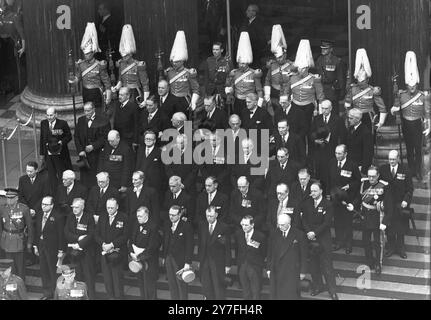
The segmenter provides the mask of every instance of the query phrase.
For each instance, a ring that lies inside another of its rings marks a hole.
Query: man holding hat
[[[253,56],[249,34],[246,32],[241,32],[238,44],[237,56],[238,68],[231,71],[226,80],[225,91],[227,95],[227,104],[233,104],[233,108],[232,113],[240,115],[242,111],[247,110],[246,103],[246,95],[249,93],[255,93],[259,96],[258,105],[260,108],[263,103],[263,95],[261,79],[262,75],[262,71],[259,69],[253,69],[248,66],[253,62]]]
[[[172,94],[176,101],[177,108],[182,108],[187,109],[190,107],[193,112],[196,108],[198,99],[199,99],[199,84],[197,80],[197,73],[196,69],[192,68],[189,69],[184,67],[184,63],[188,60],[188,55],[186,39],[184,31],[178,30],[170,54],[170,59],[172,66],[165,70],[165,74],[170,87],[170,93]]]
[[[377,105],[379,112],[379,121],[376,127],[379,128],[384,124],[387,114],[386,107],[381,96],[381,88],[369,85],[368,81],[372,74],[370,63],[365,48],[359,48],[356,53],[354,77],[357,79],[357,83],[351,84],[346,95],[345,104],[346,112],[352,108],[357,108],[363,113],[362,121],[372,133],[374,130],[374,126],[373,122],[374,118],[374,104]]]
[[[157,289],[156,284],[158,277],[159,264],[158,266],[159,251],[161,244],[161,237],[160,237],[156,222],[149,220],[150,210],[143,205],[136,210],[135,217],[136,217],[131,224],[130,235],[128,241],[128,250],[130,258],[129,267],[133,273],[137,273],[140,287],[141,298],[145,300],[157,300]]]
[[[111,88],[112,92],[118,91],[121,87],[128,87],[130,90],[130,98],[134,103],[135,101],[139,104],[144,103],[150,94],[148,77],[146,69],[146,62],[135,60],[132,55],[136,53],[136,45],[132,27],[129,23],[123,26],[119,47],[119,51],[123,59],[118,60],[116,64],[119,69],[119,80],[116,86]]]
[[[77,279],[86,283],[88,288],[88,294],[90,299],[95,299],[95,244],[94,240],[95,222],[92,213],[84,210],[85,206],[85,200],[81,198],[75,198],[71,206],[72,207],[73,215],[68,216],[64,231],[68,249],[68,253],[71,257],[71,262],[75,264],[76,273]]]
[[[183,280],[183,273],[190,273],[193,256],[193,250],[194,246],[193,231],[191,223],[183,219],[183,208],[177,205],[172,205],[169,210],[169,221],[164,225],[163,264],[165,265],[169,288],[172,300],[188,300],[188,283]]]
[[[282,108],[279,102],[280,96],[280,92],[284,85],[287,89],[286,94],[290,94],[290,75],[292,74],[293,62],[288,60],[286,52],[287,44],[280,24],[273,26],[271,40],[271,50],[275,58],[269,61],[268,71],[265,78],[264,91],[264,98],[267,103],[272,103],[273,110],[267,110],[273,115]]]
[[[83,105],[84,115],[79,118],[74,133],[74,139],[77,152],[80,158],[78,164],[80,171],[80,180],[88,189],[96,185],[96,179],[98,159],[101,151],[105,144],[107,135],[110,129],[110,125],[108,120],[103,114],[96,114],[94,103],[88,102]]]
[[[72,139],[70,128],[68,124],[65,120],[58,119],[56,109],[53,107],[49,107],[46,111],[46,119],[42,120],[40,124],[40,152],[41,161],[45,163],[48,171],[48,175],[51,186],[51,191],[55,192],[62,174],[66,170],[72,168],[68,144]]]
[[[12,268],[14,264],[13,259],[0,259],[0,300],[28,300],[26,288],[23,280],[18,276],[12,273]]]
[[[103,92],[102,88],[104,88],[106,97],[105,100],[107,106],[111,100],[111,85],[109,76],[107,70],[107,65],[106,61],[95,60],[94,55],[96,52],[100,52],[95,24],[88,22],[81,43],[81,49],[84,54],[84,60],[79,59],[76,63],[76,75],[69,78],[69,84],[77,84],[79,80],[82,80],[82,95],[84,104],[85,103],[91,100],[99,111],[102,106]]]
[[[31,251],[34,235],[34,230],[29,209],[26,205],[18,202],[18,190],[13,188],[5,188],[7,205],[0,207],[0,230],[1,238],[0,243],[1,247],[5,252],[7,258],[13,260],[13,272],[23,279],[25,279],[25,270],[24,251]]]
[[[54,296],[54,300],[88,300],[87,287],[85,283],[80,281],[75,281],[75,265],[61,265],[61,274],[58,278],[56,283],[56,287]]]
[[[332,113],[339,116],[339,100],[344,99],[346,86],[343,65],[341,59],[333,54],[334,41],[330,40],[322,40],[320,45],[321,53],[316,62],[316,70],[321,77],[321,80],[324,94],[326,99],[330,100],[333,106]]]
[[[402,116],[402,123],[403,136],[406,144],[408,165],[412,176],[416,176],[420,180],[422,180],[422,148],[423,136],[428,136],[430,132],[431,124],[430,118],[431,96],[428,91],[422,91],[417,88],[420,81],[420,77],[416,60],[416,54],[412,51],[406,52],[405,63],[405,76],[406,90],[399,90],[395,100],[394,105],[391,109],[392,114],[399,112]]]

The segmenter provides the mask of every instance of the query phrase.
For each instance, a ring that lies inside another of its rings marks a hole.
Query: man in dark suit
[[[97,22],[97,35],[101,51],[98,58],[102,60],[106,59],[105,54],[109,48],[115,52],[113,58],[115,62],[119,58],[118,49],[118,45],[120,41],[121,27],[121,23],[115,17],[111,15],[111,9],[108,3],[104,2],[99,4],[98,8],[98,12],[99,18]]]
[[[388,157],[388,163],[381,166],[380,171],[380,178],[389,183],[389,191],[391,194],[392,207],[393,212],[391,216],[391,222],[388,228],[388,249],[384,256],[389,257],[395,252],[397,252],[402,259],[406,259],[407,255],[405,251],[404,238],[409,229],[409,215],[403,214],[403,210],[408,210],[411,203],[414,189],[413,190],[412,178],[407,167],[400,163],[398,151],[396,150],[390,150]]]
[[[47,196],[42,199],[42,212],[38,212],[36,220],[34,250],[36,255],[39,256],[40,262],[40,269],[42,281],[43,293],[42,300],[52,299],[55,291],[57,277],[56,274],[56,265],[58,259],[63,259],[65,255],[66,245],[64,238],[64,227],[63,216],[56,210],[54,210],[54,200],[52,196]]]
[[[196,179],[198,171],[198,167],[192,161],[189,164],[187,153],[192,150],[192,142],[187,141],[187,135],[181,134],[176,137],[176,143],[171,150],[173,162],[169,164],[165,164],[165,171],[167,177],[177,176],[181,177],[181,181],[183,182],[186,191],[191,195],[195,195],[196,191]]]
[[[205,115],[199,127],[201,128],[205,128],[213,132],[214,130],[219,129],[226,129],[228,126],[228,118],[226,113],[221,109],[216,107],[215,96],[211,95],[204,98]]]
[[[113,187],[117,188],[121,194],[125,192],[130,184],[130,178],[134,162],[131,148],[124,142],[120,138],[120,134],[115,130],[111,130],[108,134],[108,144],[103,148],[99,158],[98,170],[108,172],[110,177],[110,181]]]
[[[210,134],[208,138],[212,152],[209,158],[206,152],[209,148],[205,148],[205,158],[204,163],[200,167],[200,171],[203,182],[207,177],[213,176],[217,178],[218,185],[218,189],[224,193],[229,194],[231,189],[230,172],[231,167],[227,163],[227,155],[228,151],[225,144],[223,147],[221,143],[221,138],[216,134]]]
[[[305,165],[306,156],[305,153],[305,148],[303,140],[297,135],[291,132],[290,133],[288,121],[285,119],[280,119],[277,124],[278,133],[275,133],[274,138],[270,140],[270,155],[275,154],[280,147],[284,147],[288,149],[290,159],[294,160],[296,162],[301,166]]]
[[[106,291],[111,299],[122,299],[124,293],[123,290],[123,264],[125,261],[127,253],[128,219],[126,214],[118,211],[118,204],[116,199],[111,198],[107,200],[106,207],[108,215],[101,215],[96,227],[95,238],[96,244],[97,242],[96,252],[101,252],[101,258],[102,270]]]
[[[18,183],[19,199],[19,203],[26,204],[29,208],[32,219],[33,228],[35,226],[36,216],[36,211],[39,211],[41,207],[41,202],[43,197],[51,194],[50,185],[46,171],[38,172],[38,166],[37,162],[31,161],[26,164],[26,175],[21,176]],[[26,264],[29,265],[34,264],[37,260],[33,253],[25,252],[26,260]]]
[[[150,213],[150,219],[156,224],[158,224],[159,220],[160,211],[158,194],[155,189],[144,185],[145,174],[141,171],[135,171],[132,176],[133,189],[129,189],[126,193],[125,207],[125,211],[132,220],[136,219],[135,218],[136,211],[139,207],[144,206],[148,208]]]
[[[270,280],[270,297],[274,300],[296,300],[300,298],[300,289],[299,284],[305,277],[307,262],[307,244],[305,236],[303,232],[295,228],[291,223],[291,219],[288,214],[282,213],[277,218],[277,228],[272,230],[270,236],[268,244],[267,270],[267,274]]]
[[[161,238],[156,224],[148,218],[152,214],[147,207],[143,206],[137,209],[135,215],[135,220],[131,223],[130,234],[128,241],[128,249],[129,255],[133,261],[139,262],[142,266],[142,270],[138,272],[137,276],[139,281],[141,298],[145,300],[157,300],[157,290],[156,283],[158,278],[159,268],[159,252],[161,244]]]
[[[174,96],[170,92],[169,83],[165,80],[160,80],[158,84],[159,105],[159,109],[161,112],[165,121],[163,124],[163,130],[171,127],[171,120],[173,115],[177,112],[181,112],[187,115],[187,110],[181,105],[176,105],[176,100]]]
[[[92,187],[89,193],[87,202],[86,203],[86,208],[89,213],[92,214],[96,224],[100,215],[106,214],[106,201],[111,198],[115,198],[119,202],[119,193],[117,188],[113,187],[110,183],[109,174],[106,172],[99,172],[96,176],[97,182],[97,186]]]
[[[289,195],[289,189],[287,185],[283,183],[279,183],[276,188],[276,199],[273,198],[269,200],[266,222],[267,228],[270,231],[277,228],[277,218],[280,214],[284,213],[289,215],[291,219],[291,223],[290,224],[299,229],[302,229],[300,217],[298,210],[298,201],[290,196]]]
[[[314,296],[323,291],[322,274],[325,278],[325,282],[328,288],[329,293],[332,300],[338,300],[336,289],[336,284],[331,255],[332,251],[331,238],[331,227],[333,215],[333,210],[330,201],[322,197],[323,190],[320,182],[313,182],[310,188],[311,196],[300,205],[300,212],[302,212],[302,225],[309,241],[310,253],[310,271],[312,279],[312,288],[311,295]]]
[[[146,131],[143,136],[144,143],[139,148],[137,154],[137,163],[135,169],[137,171],[141,171],[145,173],[145,178],[144,185],[154,188],[158,193],[162,194],[161,192],[166,188],[165,184],[166,176],[165,178],[164,166],[162,162],[161,155],[161,150],[155,146],[157,139],[157,135],[152,131]]]
[[[333,250],[337,250],[344,245],[346,249],[346,254],[350,254],[352,250],[352,243],[353,231],[352,227],[353,217],[352,213],[347,210],[346,205],[341,202],[343,201],[346,203],[353,203],[359,191],[361,180],[361,176],[357,165],[352,161],[347,159],[347,151],[345,145],[338,145],[335,150],[335,159],[333,159],[326,165],[326,169],[329,173],[329,183],[326,189],[327,193],[329,192],[333,195],[332,200],[334,212],[335,242]],[[339,196],[334,195],[334,193],[339,192],[340,189],[346,193],[346,197],[343,199],[339,199]]]
[[[277,151],[277,159],[272,160],[269,164],[269,168],[266,175],[265,186],[265,190],[267,191],[267,195],[268,199],[272,199],[276,198],[276,186],[281,183],[285,183],[289,188],[297,178],[297,173],[300,168],[298,164],[289,158],[289,154],[288,149],[284,147],[280,147]]]
[[[85,204],[85,200],[81,198],[76,198],[73,200],[72,207],[73,215],[68,216],[65,228],[64,230],[65,238],[68,248],[68,253],[71,257],[71,262],[76,265],[76,277],[78,281],[82,281],[86,283],[89,297],[91,300],[95,299],[95,244],[94,240],[95,224],[92,214],[84,210]]]
[[[336,146],[344,142],[346,135],[346,129],[342,120],[337,114],[331,113],[332,109],[331,101],[325,99],[321,104],[321,109],[322,113],[314,118],[311,127],[311,141],[314,142],[312,151],[314,162],[314,176],[323,183],[324,193],[326,194],[330,191],[327,189],[329,177],[327,168],[329,160],[334,158],[334,154]]]
[[[265,179],[264,172],[261,174],[252,173],[254,172],[251,170],[257,170],[261,165],[256,151],[254,145],[253,140],[247,138],[241,141],[242,152],[243,158],[240,158],[238,163],[232,166],[230,174],[231,181],[231,185],[235,186],[237,181],[240,176],[245,176],[250,183],[251,187],[262,192],[264,191]]]
[[[182,219],[193,223],[195,220],[196,222],[194,213],[195,211],[195,204],[193,198],[184,190],[184,186],[180,177],[176,176],[169,177],[169,190],[166,191],[162,205],[162,209],[160,213],[160,218],[162,223],[165,223],[169,221],[169,210],[174,204],[182,208]]]
[[[160,132],[164,130],[164,126],[170,118],[164,118],[165,116],[159,109],[159,102],[154,95],[149,96],[145,102],[145,106],[146,108],[139,113],[139,136],[138,140],[140,146],[144,145],[144,133],[148,131],[152,131],[156,135],[156,139],[158,137]]]
[[[241,219],[241,228],[237,229],[235,233],[235,257],[237,257],[237,263],[239,278],[242,288],[243,298],[247,300],[259,300],[262,283],[262,274],[265,262],[267,245],[266,237],[261,231],[254,229],[254,217],[247,215]]]
[[[291,197],[300,203],[304,201],[306,199],[310,197],[310,188],[312,181],[310,181],[310,175],[308,169],[304,168],[298,171],[298,181],[295,181],[292,185],[290,189],[290,193]]]
[[[276,109],[274,116],[274,121],[276,125],[280,120],[287,119],[288,124],[289,128],[289,131],[297,135],[304,141],[306,132],[306,126],[304,126],[305,121],[305,116],[302,110],[298,108],[292,108],[290,96],[282,95],[280,97],[280,101],[281,109]]]
[[[224,144],[227,152],[227,162],[230,167],[233,164],[239,164],[239,158],[243,156],[240,142],[247,137],[247,133],[244,128],[241,127],[242,123],[240,117],[236,114],[232,114],[229,118],[229,128],[226,135]],[[236,186],[234,184],[232,187]]]
[[[261,230],[264,226],[266,220],[265,211],[266,213],[265,202],[262,194],[260,191],[250,188],[250,184],[246,177],[242,176],[238,178],[237,185],[237,190],[232,191],[230,202],[230,211],[229,209],[231,223],[237,228],[241,221],[244,216],[249,215],[253,217],[256,228]]]
[[[269,130],[269,135],[271,135],[273,130],[273,126],[270,114],[264,109],[258,106],[258,95],[255,93],[249,93],[246,97],[246,103],[247,109],[242,110],[240,115],[242,122],[243,128],[250,132],[249,129],[256,129],[258,132],[257,139],[260,143],[260,133],[263,128]]]
[[[250,67],[255,68],[260,68],[262,64],[261,60],[264,56],[266,51],[267,44],[266,43],[267,41],[265,33],[265,27],[263,22],[260,17],[257,16],[259,9],[256,4],[251,4],[247,7],[246,14],[247,18],[242,27],[241,26],[241,31],[247,31],[250,36],[250,40],[252,48],[253,56],[253,64],[250,65]]]
[[[169,288],[172,300],[188,300],[188,284],[183,281],[178,279],[177,275],[181,276],[182,272],[190,270],[193,257],[193,249],[194,245],[193,236],[193,230],[191,225],[189,222],[182,219],[182,212],[181,207],[177,205],[173,205],[169,210],[169,219],[164,228],[163,255],[163,264],[165,265]]]
[[[56,190],[59,181],[63,172],[68,169],[72,169],[72,166],[69,152],[67,144],[72,140],[71,132],[69,126],[66,121],[57,118],[57,114],[55,108],[49,107],[46,112],[47,119],[42,120],[40,126],[40,154],[42,162],[45,162],[48,171],[48,175],[52,190]]]
[[[71,206],[74,198],[81,198],[87,200],[88,192],[87,188],[75,180],[77,175],[71,170],[67,170],[63,172],[62,181],[63,181],[62,185],[59,185],[57,189],[56,201],[59,211],[65,218],[64,223],[68,215],[72,213]]]
[[[349,125],[348,132],[346,138],[346,145],[349,152],[348,155],[348,159],[351,160],[357,164],[361,173],[366,174],[369,167],[371,165],[374,152],[373,145],[373,139],[369,129],[361,122],[362,116],[362,112],[358,109],[354,108],[349,111],[348,119]]]
[[[96,115],[94,104],[92,102],[88,102],[83,105],[85,115],[78,119],[77,127],[75,128],[74,139],[77,152],[81,159],[86,158],[90,167],[80,167],[80,180],[88,189],[96,185],[96,179],[95,177],[98,171],[97,167],[100,153],[106,142],[108,133],[110,129],[110,125],[108,119],[104,116],[100,114]]]
[[[196,203],[196,210],[195,219],[197,223],[204,221],[206,213],[208,207],[212,206],[218,211],[217,220],[226,223],[228,220],[229,201],[227,195],[223,193],[218,190],[218,181],[216,177],[210,176],[205,180],[205,190],[200,193],[197,198]]]
[[[231,248],[230,229],[228,225],[223,222],[218,220],[218,211],[215,206],[210,206],[206,211],[206,220],[200,221],[198,232],[198,238],[199,244],[198,248],[199,266],[203,294],[207,300],[225,300],[225,275],[229,273],[231,266]]]
[[[128,146],[134,150],[138,146],[139,126],[139,110],[137,105],[135,101],[130,98],[130,89],[126,87],[123,87],[119,89],[118,102],[113,104],[112,109],[113,129],[118,131],[120,135],[122,140],[128,144]]]

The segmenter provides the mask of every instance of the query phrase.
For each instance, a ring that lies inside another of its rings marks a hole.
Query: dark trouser
[[[143,270],[137,274],[138,279],[140,288],[140,293],[143,300],[156,300],[157,298],[157,288],[156,284],[158,276],[158,269],[149,267],[148,271],[143,269]]]
[[[244,100],[236,98],[235,97],[233,107],[232,114],[237,114],[239,117],[241,114],[242,110],[246,110],[247,108],[246,104],[246,100],[244,98]]]
[[[113,264],[107,261],[106,257],[102,256],[101,259],[102,271],[106,290],[110,298],[122,299],[123,297],[123,266],[122,262],[120,262]]]
[[[325,277],[325,282],[328,288],[328,292],[331,294],[336,294],[336,284],[332,262],[331,257],[331,253],[324,249],[321,252],[310,255],[310,272],[312,280],[312,284],[314,288],[323,288],[322,275]]]
[[[297,105],[293,102],[290,104],[295,108],[302,111],[304,115],[305,119],[304,127],[305,129],[304,145],[306,148],[307,161],[310,166],[310,161],[313,161],[309,157],[310,154],[312,154],[311,150],[313,146],[313,144],[310,137],[311,124],[313,119],[313,115],[315,108],[314,104],[312,103],[305,105],[301,106]]]
[[[326,99],[330,100],[332,105],[332,109],[331,113],[335,115],[339,116],[339,90],[335,90],[332,83],[324,83],[323,85],[322,83],[323,89],[323,91]]]
[[[101,90],[98,88],[88,89],[84,87],[83,86],[82,91],[83,102],[84,104],[87,102],[92,102],[99,111],[100,112],[102,105],[102,99],[103,99]]]
[[[243,291],[243,298],[246,300],[260,300],[261,285],[262,275],[262,270],[258,268],[252,266],[246,262],[240,266],[239,271],[239,277],[240,281]]]
[[[371,115],[369,112],[365,112],[367,113],[362,113],[362,117],[361,121],[372,133],[373,125]]]
[[[395,252],[401,253],[405,253],[404,234],[402,233],[392,233],[390,229],[390,227],[388,227],[388,243],[389,249],[391,249]]]
[[[336,242],[341,245],[345,245],[346,248],[352,247],[353,228],[352,229],[353,215],[342,205],[337,202],[334,206],[334,223]]]
[[[70,164],[70,160],[65,160],[63,156],[61,154],[59,155],[47,155],[46,158],[46,162],[48,173],[49,180],[51,185],[51,189],[53,192],[56,191],[59,183],[62,179],[62,175],[65,170],[72,169],[71,165]]]
[[[404,139],[406,145],[407,157],[410,172],[413,176],[417,176],[422,177],[422,125],[421,118],[413,121],[405,120],[403,117],[402,122],[402,131]]]
[[[40,270],[43,290],[43,294],[48,297],[53,297],[56,285],[57,277],[56,270],[57,270],[56,266],[57,260],[57,252],[51,252],[46,248],[44,246],[40,246],[39,248]]]
[[[90,168],[84,168],[80,169],[80,182],[88,188],[90,189],[93,186],[97,185],[97,180],[96,178],[99,152],[93,151],[88,155],[87,154],[87,159],[89,163]]]
[[[381,255],[381,247],[380,238],[381,234],[379,228],[374,229],[364,229],[362,232],[362,240],[365,252],[365,257],[368,264],[371,265],[375,264],[381,267],[380,263]],[[371,235],[373,235],[373,242],[371,242]],[[375,251],[375,256],[373,253],[373,248]]]
[[[24,256],[24,252],[5,252],[5,255],[6,259],[12,259],[14,262],[12,270],[12,273],[18,275],[24,282],[25,280],[25,271]]]
[[[169,288],[171,295],[171,300],[188,300],[188,284],[183,281],[178,279],[176,273],[179,269],[174,259],[171,255],[168,255],[166,259],[166,268]]]
[[[201,270],[200,268],[203,295],[205,296],[207,300],[225,300],[225,291],[224,286],[220,277],[220,272],[218,272],[217,268],[213,259],[207,258],[201,265]]]
[[[178,97],[174,95],[172,95],[173,98],[175,102],[174,101],[175,112],[182,112],[186,115],[188,120],[191,120],[192,113],[190,111],[191,109],[189,110],[190,99],[187,97]]]
[[[274,116],[274,115],[278,110],[282,112],[282,108],[279,102],[280,98],[280,90],[274,89],[276,88],[271,87],[271,93],[270,98],[271,98],[270,102],[272,107],[272,110],[268,110],[271,108],[267,108],[267,110],[270,114],[273,118]]]
[[[95,261],[94,257],[88,254],[84,253],[79,257],[72,257],[71,262],[76,264],[76,280],[81,281],[86,283],[88,292],[89,299],[94,300],[95,298]]]

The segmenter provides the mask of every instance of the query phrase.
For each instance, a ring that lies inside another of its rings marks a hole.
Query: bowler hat
[[[48,140],[47,145],[47,149],[53,154],[60,154],[62,149],[62,145],[58,143],[58,142],[57,138],[53,137],[50,137]]]
[[[326,126],[322,126],[324,127],[319,127],[316,131],[316,139],[326,139],[328,136],[330,132],[328,127]]]
[[[105,256],[108,262],[112,264],[116,264],[120,262],[120,254],[116,251],[112,251],[114,252],[108,253]]]
[[[83,157],[81,155],[77,161],[77,165],[79,169],[90,169],[90,166],[88,161],[86,157]]]
[[[333,187],[330,192],[332,200],[337,202],[348,201],[348,196],[347,192],[339,187]]]

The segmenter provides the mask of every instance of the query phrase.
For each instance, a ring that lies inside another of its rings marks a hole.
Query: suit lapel
[[[294,231],[291,226],[290,228],[286,238],[283,237],[280,230],[278,231],[279,233],[280,241],[282,245],[281,246],[282,250],[281,248],[279,259],[280,259],[284,256],[291,246],[295,236]]]

